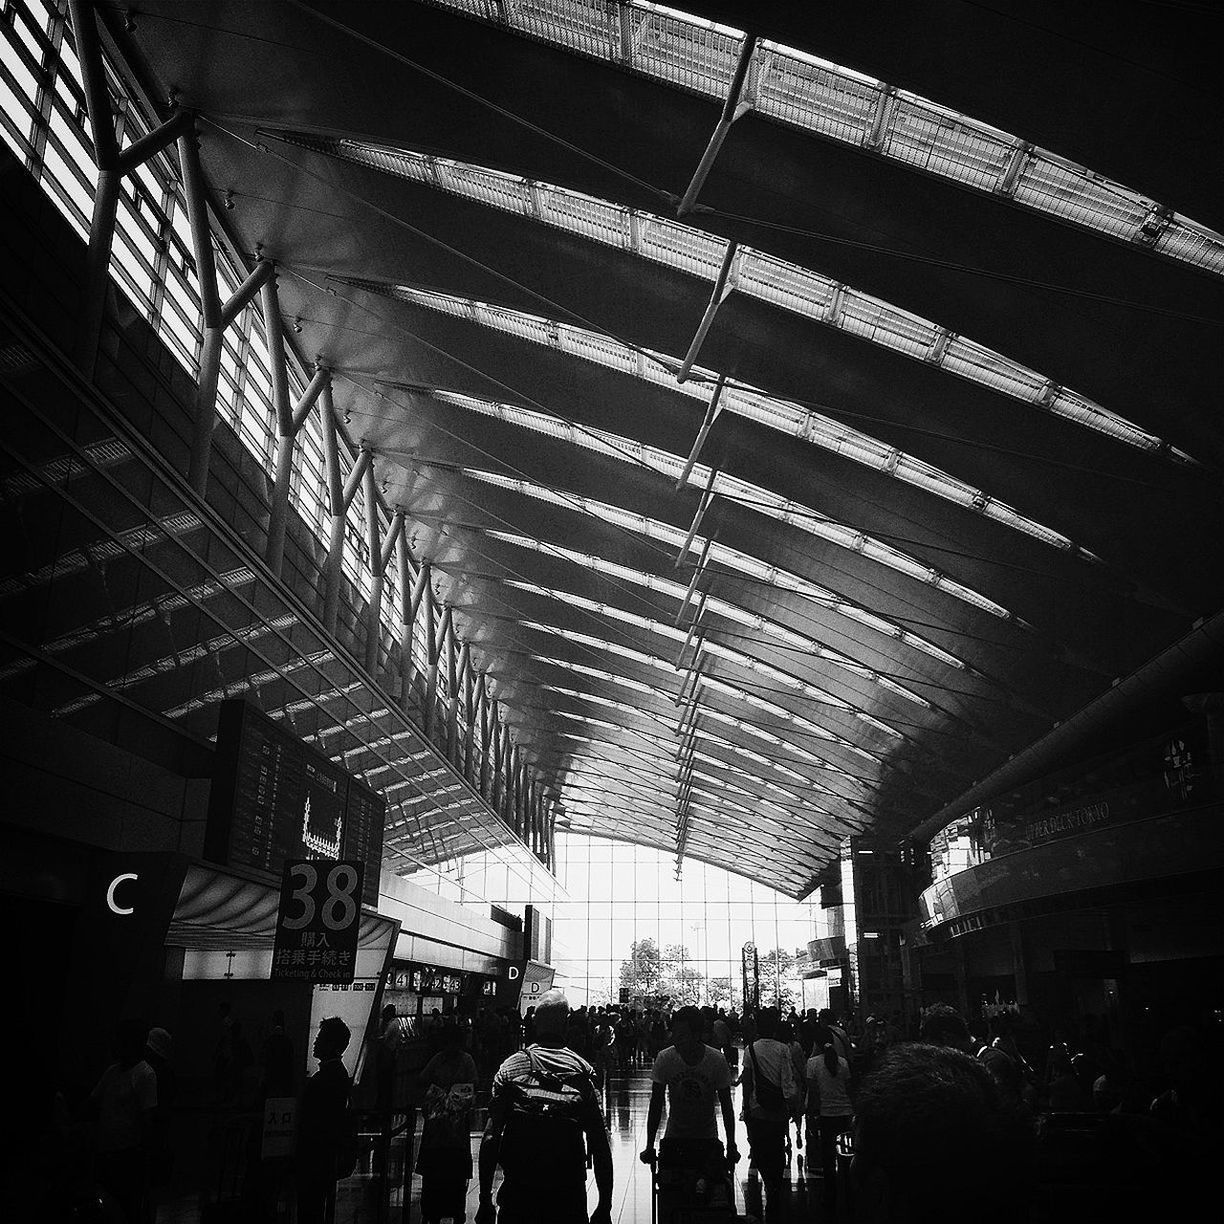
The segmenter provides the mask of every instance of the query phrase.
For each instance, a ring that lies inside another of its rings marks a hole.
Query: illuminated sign
[[[206,856],[220,863],[243,865],[279,874],[285,861],[310,858],[364,862],[363,903],[377,907],[386,799],[245,701],[231,700],[221,704],[205,846]]]
[[[357,945],[361,921],[360,902],[364,864],[358,861],[320,859],[291,861],[284,865],[271,972],[272,980],[303,980],[318,983],[352,983],[355,975]]]
[[[120,885],[128,881],[135,882],[139,880],[139,874],[134,872],[125,872],[114,877],[108,885],[106,893],[106,903],[109,910],[114,914],[124,916],[133,914],[136,910],[134,905],[124,906],[120,904],[117,898],[117,893]]]

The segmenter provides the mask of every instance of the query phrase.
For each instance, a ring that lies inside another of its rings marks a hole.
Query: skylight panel
[[[344,140],[334,144],[343,156],[463,195],[621,249],[632,248],[638,255],[711,281],[716,277],[727,245],[723,240],[672,221],[617,206],[577,192],[443,159]],[[772,304],[885,346],[1026,403],[1049,407],[1051,380],[963,337],[951,336],[930,321],[813,272],[746,247],[738,249],[736,289]],[[1078,395],[1077,399],[1096,411],[1054,413],[1125,443],[1147,449],[1160,449],[1160,440]],[[619,344],[603,356],[617,368],[672,388],[678,363],[657,354],[658,366]],[[766,403],[745,403],[745,414],[767,422],[772,415],[793,425],[798,418]],[[514,322],[489,316],[484,322],[520,334]],[[679,389],[697,398],[704,395],[700,381],[679,385]],[[294,135],[293,139],[310,147],[329,147],[329,142]],[[572,350],[559,330],[546,341]],[[1194,462],[1185,452],[1165,448],[1179,462]],[[470,313],[476,318],[480,304],[472,304]]]
[[[868,667],[816,641],[720,598],[707,595],[707,611],[756,629],[764,637],[773,638],[830,662],[843,669],[882,685],[924,708],[930,708],[930,702],[920,695],[880,675]],[[485,534],[518,546],[561,557],[600,573],[682,600],[687,592],[680,584],[619,565],[593,555],[580,553],[530,537],[489,529]],[[707,639],[705,649],[711,654],[720,655],[737,664],[768,675],[778,682],[805,694],[814,687],[790,673]],[[673,626],[657,626],[656,631],[681,641],[685,635]],[[564,635],[576,641],[584,640],[584,635],[564,630]],[[525,622],[550,632],[563,632],[553,627]],[[608,648],[611,644],[598,640],[599,648]],[[965,666],[954,661],[953,666]]]
[[[560,350],[627,374],[637,374],[636,354],[625,346],[592,332],[567,326],[558,328],[556,345]]]
[[[453,192],[519,215],[526,215],[530,210],[530,195],[528,186],[522,179],[486,168],[480,168],[443,158],[435,158],[434,163],[435,178],[438,185]]]
[[[929,353],[937,335],[937,329],[930,322],[865,294],[847,289],[843,294],[840,322],[842,330],[904,353],[909,356],[922,359]]]
[[[892,160],[985,193],[1002,193],[1023,205],[1126,242],[1139,242],[1160,254],[1224,276],[1224,236],[1157,206],[1137,193],[1049,151],[1032,147],[1013,135],[906,91],[768,39],[756,44],[745,96],[763,116],[847,144],[871,149]],[[649,77],[722,101],[726,98],[744,35],[695,16],[633,0],[614,6],[598,0],[518,0],[513,4],[459,0],[427,0],[435,4],[516,29],[525,34],[604,61],[614,60]],[[1147,223],[1158,212],[1162,230],[1153,242]],[[1024,158],[1013,182],[1012,163],[1018,155]]]
[[[1155,250],[1171,258],[1177,259],[1224,276],[1224,241],[1219,234],[1174,212],[1167,226],[1155,242]]]
[[[988,191],[999,181],[1011,157],[1014,142],[1005,136],[946,111],[910,94],[900,94],[895,100],[882,150],[884,154],[912,166]]]
[[[737,288],[750,295],[758,297],[776,306],[810,318],[824,320],[834,299],[837,282],[801,267],[748,248],[741,248]]]
[[[884,94],[883,86],[879,83],[773,42],[765,42],[762,49],[768,56],[768,71],[761,74],[755,104],[762,113],[792,126],[810,130],[844,143],[860,145],[866,142]]]
[[[942,369],[1029,403],[1039,402],[1049,381],[1041,375],[1003,357],[999,354],[965,338],[957,336],[951,338],[938,364]]]
[[[627,6],[644,18],[642,26],[634,31],[633,66],[649,75],[694,92],[722,99],[728,91],[743,40],[742,34],[711,22],[707,22],[662,6],[637,2]]]
[[[656,217],[642,216],[639,253],[656,262],[680,269],[712,280],[718,273],[728,245],[727,241],[688,226]]]
[[[517,0],[513,3],[497,3],[492,0],[480,0],[482,16],[498,15],[509,26],[525,34],[564,46],[571,50],[605,60],[611,58],[612,50],[609,22],[616,19],[602,0]],[[467,8],[471,0],[442,0],[446,5]]]
[[[531,184],[527,189],[534,201],[533,214],[541,221],[611,246],[624,247],[628,233],[628,210],[590,196],[560,188]]]

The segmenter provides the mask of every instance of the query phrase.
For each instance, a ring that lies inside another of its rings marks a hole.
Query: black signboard
[[[354,982],[356,954],[360,928],[363,862],[320,859],[287,862],[284,867],[276,928],[271,978],[342,984]]]
[[[243,865],[279,874],[287,861],[312,857],[361,861],[364,865],[364,886],[360,900],[376,908],[386,806],[383,796],[355,778],[244,700],[228,700],[221,704],[205,849],[208,858],[227,865]]]

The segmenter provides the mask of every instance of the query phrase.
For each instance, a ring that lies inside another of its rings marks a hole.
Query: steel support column
[[[480,726],[481,754],[479,776],[479,789],[481,796],[487,800],[489,792],[490,774],[490,741],[491,737],[490,714],[490,702],[488,696],[486,677],[481,674],[477,691],[480,714]]]
[[[274,272],[271,263],[261,263],[265,273],[258,283],[271,369],[272,392],[278,439],[276,465],[265,554],[265,559],[273,573],[279,576],[282,570],[295,438],[311,409],[331,376],[321,365],[296,406],[290,405],[281,316]],[[227,313],[234,299],[224,308]]]
[[[346,478],[341,476],[338,440],[330,382],[325,382],[322,389],[322,426],[324,457],[330,519],[328,552],[326,562],[323,626],[332,634],[336,632],[338,621],[339,597],[343,571],[342,563],[347,513],[373,456],[372,451],[362,450]]]
[[[458,733],[458,719],[460,704],[460,679],[452,608],[448,607],[446,611],[447,624],[446,649],[447,684],[449,697],[447,725],[447,756],[451,763],[457,767],[459,750]]]
[[[756,43],[755,34],[749,33],[745,38],[719,121],[701,158],[689,186],[677,207],[676,218],[682,218],[694,210],[698,196],[725,140],[734,122],[751,108],[751,103],[740,100]]]
[[[412,569],[406,532],[401,529],[396,542],[397,549],[400,616],[401,691],[400,696],[401,707],[407,715],[412,705],[412,683],[413,667],[411,654],[412,646],[411,588],[409,584],[412,576]]]
[[[92,4],[87,0],[69,0],[69,8],[81,70],[98,174],[90,227],[84,301],[76,354],[77,364],[85,378],[93,380],[109,285],[109,268],[121,179],[115,129]]]
[[[202,343],[199,361],[193,435],[188,474],[189,484],[201,497],[206,492],[222,350],[223,327],[204,180],[199,153],[198,134],[193,125],[177,141],[201,304]]]
[[[462,648],[461,668],[463,676],[465,722],[464,775],[470,784],[474,783],[475,736],[477,717],[472,663],[469,643],[465,641]]]
[[[421,567],[423,580],[422,593],[419,608],[424,621],[427,651],[427,662],[424,729],[427,737],[432,741],[436,722],[437,682],[438,668],[438,641],[436,608],[432,580],[432,566],[426,561]]]

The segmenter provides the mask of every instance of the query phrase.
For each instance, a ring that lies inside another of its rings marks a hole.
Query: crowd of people
[[[665,1184],[710,1203],[731,1186],[743,1143],[749,1181],[762,1187],[767,1218],[784,1218],[800,1153],[832,1219],[840,1190],[855,1199],[855,1219],[870,1221],[1028,1220],[1035,1200],[1038,1220],[1062,1219],[1047,1207],[1086,1190],[1117,1219],[1130,1209],[1155,1210],[1190,1192],[1219,1140],[1219,1054],[1207,1029],[1178,1025],[1139,1063],[1110,1047],[1107,1028],[1092,1018],[1054,1032],[1039,1048],[1005,1010],[968,1021],[958,1010],[940,1003],[903,1026],[898,1018],[839,1021],[830,1011],[781,1014],[776,1007],[741,1013],[715,1007],[577,1007],[554,989],[523,1016],[491,1008],[471,1019],[435,1013],[409,1021],[385,1007],[365,1060],[376,1095],[362,1098],[377,1114],[403,1113],[396,1087],[410,1046],[416,1051],[409,1096],[423,1123],[415,1154],[422,1224],[464,1219],[471,1178],[479,1176],[478,1224],[523,1224],[543,1218],[561,1224],[608,1224],[613,1173],[607,1129],[609,1077],[649,1074],[651,1090],[642,1158]],[[239,1108],[271,1098],[296,1097],[296,1148],[287,1161],[299,1224],[323,1224],[339,1180],[354,1170],[359,1150],[352,1085],[343,1060],[353,1035],[337,1017],[319,1024],[311,1051],[318,1069],[301,1084],[281,1013],[263,1030],[258,1052],[245,1047],[238,1021],[221,1008],[210,1089],[217,1103]],[[78,1111],[93,1130],[93,1178],[115,1224],[151,1224],[174,1158],[167,1138],[177,1091],[173,1037],[165,1030],[126,1020],[117,1029],[113,1060]],[[44,1122],[49,1133],[65,1133],[71,1108],[58,1097]],[[593,1170],[598,1202],[588,1218],[587,1169]],[[1042,1217],[1040,1187],[1058,1178]],[[483,1121],[478,1162],[473,1162],[472,1135]]]

